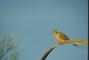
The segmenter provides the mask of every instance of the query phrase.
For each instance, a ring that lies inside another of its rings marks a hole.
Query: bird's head
[[[58,31],[56,29],[51,32],[55,33],[58,33]]]

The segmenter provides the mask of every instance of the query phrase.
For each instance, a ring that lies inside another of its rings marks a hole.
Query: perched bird
[[[54,36],[59,43],[61,43],[66,40],[70,40],[64,33],[60,32],[59,32],[56,30],[51,31],[53,32]],[[79,47],[78,45],[74,44],[72,45]]]

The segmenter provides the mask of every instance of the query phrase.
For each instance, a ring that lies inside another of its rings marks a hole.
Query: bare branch
[[[63,41],[62,43],[58,43],[53,46],[48,50],[47,50],[43,56],[42,56],[40,60],[45,60],[52,50],[58,46],[65,44],[79,44],[83,45],[88,46],[88,42],[85,40],[74,39],[72,40]]]
[[[62,44],[56,43],[58,44],[56,44],[50,48],[50,49],[46,51],[44,55],[42,56],[40,60],[45,60],[51,51],[58,46]]]
[[[79,44],[83,45],[88,46],[88,42],[85,40],[74,39],[72,40],[64,41],[63,45],[64,44]]]

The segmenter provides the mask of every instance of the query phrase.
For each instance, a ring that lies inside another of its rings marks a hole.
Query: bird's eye
[[[57,33],[57,31],[54,32]]]
[[[58,33],[57,31],[56,33]]]

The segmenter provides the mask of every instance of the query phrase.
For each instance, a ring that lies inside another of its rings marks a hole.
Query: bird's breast
[[[65,41],[61,39],[59,34],[54,34],[54,36],[58,42],[62,43],[63,42]]]
[[[54,34],[54,36],[57,40],[61,39],[59,37],[59,34]]]

